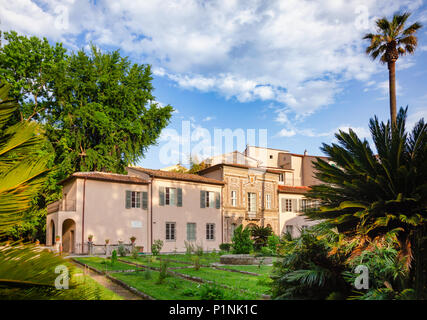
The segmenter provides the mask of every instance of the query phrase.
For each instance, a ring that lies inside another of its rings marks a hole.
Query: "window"
[[[200,194],[200,207],[203,208],[214,208],[219,209],[221,204],[220,199],[220,192],[202,191],[201,189]]]
[[[140,192],[136,192],[132,191],[131,194],[131,208],[140,208],[141,206],[140,200],[141,194]]]
[[[195,241],[196,239],[196,223],[187,223],[187,240],[190,241]]]
[[[266,207],[267,209],[271,209],[271,196],[272,195],[268,194],[266,196]]]
[[[166,240],[168,240],[172,241],[176,240],[176,232],[175,234],[176,227],[176,223],[174,222],[167,222],[166,225]]]
[[[270,159],[273,159],[273,155],[270,155]]]
[[[146,192],[133,191],[127,190],[126,193],[126,200],[125,207],[129,209],[132,208],[138,208],[147,209],[148,205],[148,193]]]
[[[182,190],[183,189],[179,188],[160,187],[159,190],[159,205],[162,206],[166,205],[182,207]]]
[[[305,211],[308,207],[308,200],[306,199],[301,199],[300,203],[300,207],[301,211]]]
[[[292,212],[292,200],[290,199],[285,199],[285,211],[288,212]]]
[[[206,239],[209,240],[214,240],[215,238],[215,224],[209,223],[207,224],[206,225]]]
[[[235,191],[231,191],[231,205],[234,207],[238,206],[237,205],[237,192]]]
[[[237,224],[236,223],[232,223],[231,226],[230,230],[231,236],[232,237],[233,237],[235,229],[237,228]]]
[[[256,193],[248,193],[248,211],[252,213],[255,213],[257,211],[256,208]]]
[[[285,174],[283,173],[282,172],[279,176],[279,182],[284,182],[284,178]]]

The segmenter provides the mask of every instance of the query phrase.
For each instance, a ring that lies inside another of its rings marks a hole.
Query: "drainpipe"
[[[146,249],[148,250],[149,249],[151,253],[151,247],[153,244],[153,199],[153,183],[154,179],[152,177],[150,184],[150,222],[150,247]]]
[[[82,216],[82,245],[81,252],[83,255],[84,247],[84,221],[85,213],[85,192],[86,182],[87,178],[84,178],[83,193],[83,199]]]

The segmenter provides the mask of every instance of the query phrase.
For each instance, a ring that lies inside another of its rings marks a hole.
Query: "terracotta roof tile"
[[[283,186],[279,185],[278,188],[279,193],[284,193],[299,194],[303,194],[307,193],[310,189],[310,187],[306,186]]]
[[[196,174],[182,173],[170,171],[166,171],[150,169],[138,167],[129,167],[129,168],[145,173],[151,177],[158,178],[176,180],[184,181],[197,182],[211,184],[223,185],[226,184],[222,181],[214,179],[201,176]]]
[[[62,184],[71,179],[76,178],[84,178],[94,180],[125,183],[134,184],[149,184],[149,181],[145,179],[139,177],[120,174],[102,172],[98,172],[78,172],[74,173],[60,183]]]

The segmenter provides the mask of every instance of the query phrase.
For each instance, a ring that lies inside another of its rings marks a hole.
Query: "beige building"
[[[224,163],[220,163],[200,171],[200,175],[218,180],[224,181],[223,200],[224,236],[224,242],[231,242],[232,236],[235,228],[240,224],[246,225],[271,226],[275,233],[279,233],[278,198],[278,194],[279,172],[273,170],[261,168],[256,168],[238,164]]]
[[[201,246],[206,250],[218,249],[222,239],[221,195],[224,182],[196,175],[131,167],[126,175],[97,172],[83,172],[75,173],[63,182],[63,199],[48,206],[46,233],[47,246],[55,244],[58,235],[64,252],[77,253],[84,253],[88,250],[87,246],[89,235],[93,236],[93,244],[100,246],[104,246],[108,238],[110,246],[121,242],[130,244],[130,237],[136,237],[135,246],[144,247],[144,252],[150,252],[153,241],[159,239],[164,242],[162,252],[185,252],[185,240]]]

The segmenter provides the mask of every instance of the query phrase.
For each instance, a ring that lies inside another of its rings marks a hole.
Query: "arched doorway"
[[[73,253],[75,250],[75,234],[76,226],[74,220],[70,219],[66,219],[63,223],[62,230],[62,244],[63,252]]]
[[[52,246],[55,245],[55,236],[56,238],[55,229],[55,224],[53,220],[51,220],[50,226],[51,240],[51,244]]]

